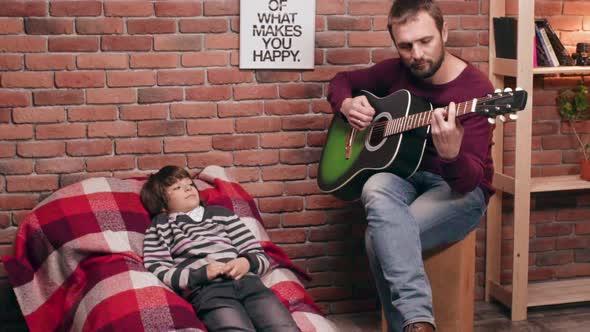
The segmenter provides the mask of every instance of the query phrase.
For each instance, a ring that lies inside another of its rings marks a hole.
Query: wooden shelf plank
[[[562,191],[577,190],[590,189],[590,181],[582,180],[579,175],[565,175],[563,176],[557,176],[535,177],[531,178],[530,189],[531,192],[545,192]],[[498,172],[496,172],[494,176],[493,185],[499,191],[513,194],[515,186],[514,177],[509,176]]]
[[[590,66],[560,66],[556,67],[537,67],[533,69],[533,73],[538,75],[547,74],[590,74]]]
[[[505,192],[512,194],[514,194],[514,177],[506,175],[502,173],[496,172],[493,179],[493,184],[496,189]]]
[[[563,280],[535,282],[529,283],[527,288],[528,292],[528,296],[527,307],[532,307],[590,301],[590,277],[571,279]],[[510,299],[512,291],[512,285],[501,286],[495,283],[491,283],[487,285],[492,289],[491,295],[506,306],[511,307]]]
[[[533,68],[533,75],[556,74],[590,74],[590,66],[560,66],[556,67],[537,67]],[[494,73],[500,75],[514,77],[516,76],[517,60],[513,59],[497,58],[491,58],[494,63]]]
[[[510,289],[499,284],[493,281],[489,281],[487,284],[489,291],[490,296],[494,298],[498,301],[505,305],[505,306],[510,308],[512,305],[512,293]]]
[[[562,191],[571,190],[590,189],[590,181],[582,180],[579,175],[566,175],[563,176],[537,177],[531,178],[531,192],[541,192]]]
[[[528,284],[528,307],[579,302],[590,301],[590,278],[579,279],[530,283]]]

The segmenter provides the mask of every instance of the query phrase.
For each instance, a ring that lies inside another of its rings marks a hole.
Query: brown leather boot
[[[404,328],[403,332],[432,332],[434,331],[434,327],[429,323],[425,322],[416,322],[408,325]]]

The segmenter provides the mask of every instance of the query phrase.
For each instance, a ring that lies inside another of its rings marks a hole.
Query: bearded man
[[[410,177],[403,178],[389,172],[380,172],[371,176],[363,186],[361,199],[366,211],[368,225],[365,238],[368,256],[390,331],[433,331],[436,325],[433,313],[431,288],[423,265],[422,252],[458,241],[475,229],[486,209],[489,198],[494,192],[491,182],[493,173],[491,154],[491,140],[492,128],[486,118],[471,114],[456,119],[454,102],[461,102],[484,96],[493,92],[492,84],[483,73],[471,64],[446,50],[445,46],[448,36],[448,30],[440,9],[433,0],[395,0],[389,13],[388,28],[400,58],[389,59],[365,69],[338,73],[330,83],[328,99],[337,115],[344,117],[353,128],[362,130],[369,126],[375,115],[375,111],[364,95],[354,96],[363,89],[380,97],[402,89],[430,102],[435,108],[430,124],[430,130],[420,166]]]

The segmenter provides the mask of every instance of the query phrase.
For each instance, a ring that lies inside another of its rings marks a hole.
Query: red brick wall
[[[343,203],[319,192],[314,181],[331,109],[325,99],[328,80],[341,70],[363,67],[395,55],[386,28],[386,14],[391,1],[317,0],[315,70],[238,70],[239,0],[141,1],[3,1],[0,7],[0,229],[17,224],[36,203],[58,188],[87,177],[100,176],[125,177],[149,173],[166,164],[177,164],[196,171],[209,164],[222,165],[256,197],[271,238],[285,249],[295,261],[315,278],[308,284],[311,294],[328,313],[373,310],[376,302],[362,243],[364,228],[363,212],[358,204]],[[450,28],[449,49],[487,72],[488,1],[440,1]],[[545,114],[536,128],[534,172],[575,172],[573,143],[559,135],[562,127],[553,107],[556,86],[562,81],[545,81],[546,91],[535,91],[535,112]],[[573,220],[583,220],[590,212],[573,207],[590,199],[582,194],[561,196],[557,203],[551,195],[543,198],[566,208],[560,211],[534,213],[535,227],[546,229],[544,238],[532,231],[533,243],[553,243],[532,246],[551,250],[530,257],[552,262],[544,257],[575,257],[572,249],[565,256],[558,243],[588,229]],[[554,27],[565,30],[562,35],[569,45],[586,36],[577,30],[588,29],[588,21],[576,15],[575,6],[589,6],[581,1],[537,1],[542,16],[569,15],[550,19]],[[480,228],[478,236],[478,298],[482,297],[484,230]],[[0,255],[10,252],[10,239],[0,236]],[[561,265],[531,269],[535,277],[540,269],[559,270]],[[4,269],[0,263],[0,282],[6,282]],[[564,158],[550,157],[560,153],[565,144]],[[567,259],[559,258],[558,263],[568,263]],[[546,141],[559,143],[553,148]],[[554,234],[569,234],[558,239]]]

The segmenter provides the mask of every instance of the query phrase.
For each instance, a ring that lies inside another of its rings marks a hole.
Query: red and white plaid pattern
[[[190,304],[169,289],[143,267],[142,258],[143,234],[151,222],[137,195],[144,181],[107,178],[92,178],[60,189],[43,201],[25,218],[18,231],[15,241],[15,255],[2,257],[21,309],[31,331],[174,331],[207,331],[197,318]],[[289,308],[302,331],[335,331],[334,327],[320,312],[295,275],[306,277],[305,272],[298,270],[280,248],[273,244],[259,222],[260,216],[252,198],[236,183],[230,182],[222,168],[211,166],[202,171],[196,182],[206,203],[221,205],[231,209],[242,218],[260,240],[275,268],[261,279],[274,291],[282,302]]]

